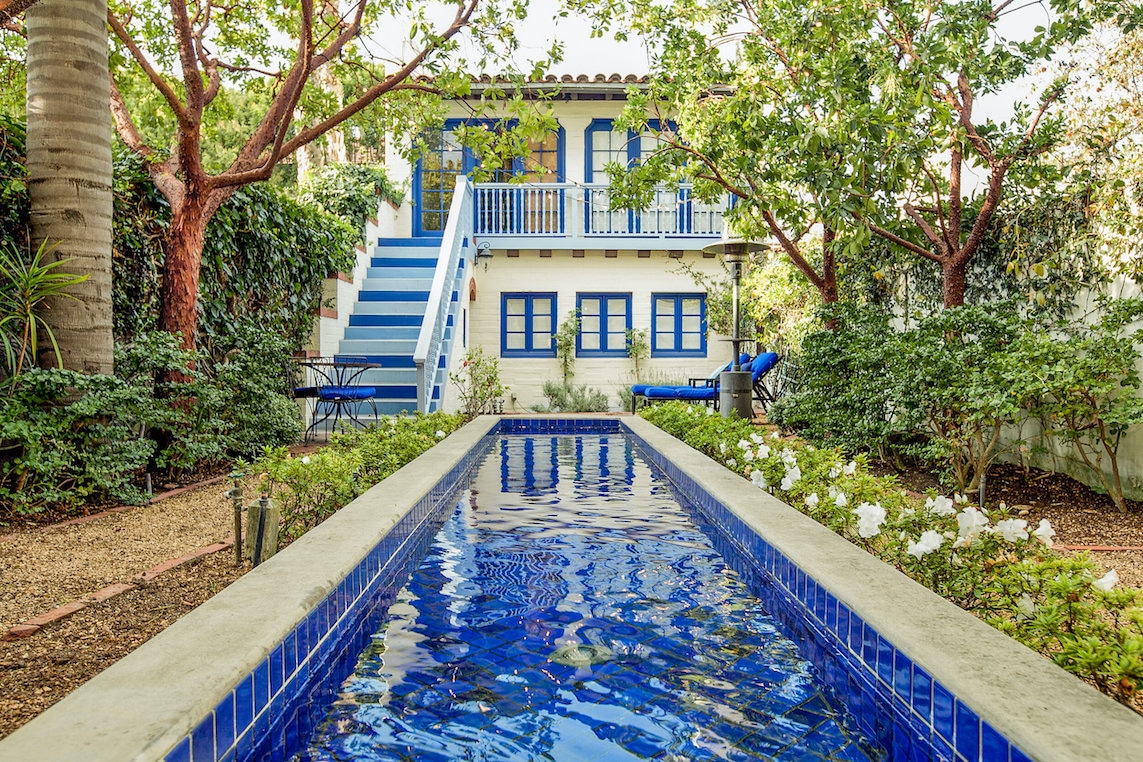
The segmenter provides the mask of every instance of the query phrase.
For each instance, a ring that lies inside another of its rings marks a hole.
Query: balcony
[[[688,186],[656,191],[650,208],[640,211],[611,208],[607,184],[546,183],[542,184],[480,183],[474,186],[474,237],[502,248],[603,248],[692,250],[722,236],[726,203],[705,204],[693,199]]]

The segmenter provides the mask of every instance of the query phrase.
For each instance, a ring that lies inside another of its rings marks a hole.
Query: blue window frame
[[[606,192],[592,189],[588,194],[585,224],[591,233],[657,233],[690,232],[689,209],[682,193],[671,190],[655,190],[651,206],[641,211],[625,210],[611,211],[606,199]],[[612,119],[594,119],[585,130],[585,181],[589,183],[607,182],[606,165],[614,163],[629,167],[635,166],[659,148],[660,139],[656,133],[663,129],[674,130],[675,124],[668,122],[664,127],[659,120],[648,120],[649,131],[637,134],[633,131],[616,129]]]
[[[652,295],[652,322],[651,353],[653,357],[705,357],[707,353],[707,331],[706,298],[702,293],[658,293]]]
[[[455,134],[459,126],[478,126],[487,129],[512,129],[516,121],[474,120],[451,119],[446,121],[441,131],[431,131],[422,137],[424,149],[415,166],[413,177],[413,196],[418,206],[414,214],[414,236],[442,236],[446,224],[457,176],[471,174],[478,166],[477,156],[470,150],[461,145]],[[529,183],[562,181],[565,173],[564,160],[565,132],[561,126],[556,132],[539,141],[528,141],[530,155],[510,160],[503,166],[492,169],[490,182],[505,182],[517,177],[524,177]]]
[[[501,294],[501,357],[556,357],[555,338],[556,293],[506,292]]]
[[[577,307],[581,329],[577,336],[577,356],[590,357],[625,357],[627,353],[628,334],[632,326],[631,294],[627,293],[583,293],[577,295]]]

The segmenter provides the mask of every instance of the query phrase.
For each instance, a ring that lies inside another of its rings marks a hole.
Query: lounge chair
[[[727,363],[716,368],[706,378],[691,378],[688,383],[690,388],[717,388],[717,382],[721,373],[730,369],[731,364]],[[647,390],[654,388],[685,388],[683,387],[668,387],[651,384],[636,384],[631,386],[632,400],[632,414],[636,411],[639,397],[646,397]],[[739,366],[744,369],[751,360],[751,356],[747,353],[743,353],[739,359]],[[706,401],[706,392],[693,398],[697,401]],[[714,401],[717,408],[717,393]]]
[[[643,389],[641,395],[647,403],[676,400],[690,402],[702,402],[718,410],[720,394],[716,376],[700,386],[696,384],[673,386],[653,386]],[[779,356],[772,352],[762,352],[747,364],[743,363],[739,366],[750,372],[754,398],[760,402],[764,410],[775,399],[765,383],[765,376],[778,364]],[[633,413],[636,406],[637,397],[633,386]],[[719,373],[729,368],[728,364],[720,369]]]

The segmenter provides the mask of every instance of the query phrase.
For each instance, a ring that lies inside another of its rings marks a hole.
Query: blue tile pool
[[[844,712],[736,571],[728,566],[663,480],[622,434],[509,435],[497,439],[408,584],[402,590],[298,760],[306,762],[353,760],[578,760],[695,759],[870,760],[885,754],[856,732],[856,717]]]
[[[943,618],[1002,652],[1011,645],[1004,637],[915,589],[891,570],[636,418],[507,418],[472,427],[445,458],[422,460],[304,538],[302,559],[355,546],[331,581],[313,578],[285,561],[266,581],[286,575],[321,591],[299,616],[285,611],[281,636],[225,684],[195,727],[166,745],[166,762],[276,762],[343,757],[339,744],[370,746],[370,759],[694,759],[863,759],[1024,762],[1032,759],[999,728],[1018,728],[1003,712],[1019,696],[999,702],[962,676],[980,657],[930,648],[929,641],[961,647],[961,640],[880,613],[900,596],[924,612]],[[1041,662],[1007,650],[1003,666],[1039,682]],[[532,751],[533,735],[550,744],[584,744],[593,749],[587,756]],[[657,519],[640,525],[624,508],[636,492],[650,503]],[[494,738],[504,755],[481,756],[458,751],[471,738]],[[585,515],[553,515],[552,499],[591,499]],[[542,528],[523,530],[545,542],[523,546],[506,529],[538,516]],[[903,625],[923,666],[879,628]],[[610,551],[623,544],[648,547],[653,555],[622,560]],[[1053,676],[1041,683],[1054,693],[1073,689]],[[705,592],[682,572],[718,582]],[[1133,733],[1133,717],[1117,718],[1112,726]],[[334,725],[350,732],[340,741],[325,732]],[[780,674],[767,672],[779,655],[785,666]],[[1050,749],[1035,758],[1071,759]],[[589,588],[618,595],[597,600]],[[980,714],[976,700],[992,706],[991,714]],[[492,575],[476,588],[475,571]],[[436,564],[411,577],[424,559]],[[691,719],[696,732],[675,731]],[[770,530],[754,529],[763,513]],[[869,586],[892,598],[870,597]],[[797,553],[805,571],[781,547]],[[617,538],[633,527],[633,540]]]

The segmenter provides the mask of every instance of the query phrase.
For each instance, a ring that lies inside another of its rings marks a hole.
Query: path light
[[[740,239],[727,239],[703,247],[704,253],[721,255],[729,266],[732,279],[732,332],[729,340],[732,346],[732,357],[729,370],[720,373],[720,411],[725,418],[736,412],[742,419],[751,420],[753,416],[751,373],[742,370],[739,364],[741,345],[748,341],[740,336],[739,293],[742,265],[751,254],[766,250],[768,246],[759,242]]]

